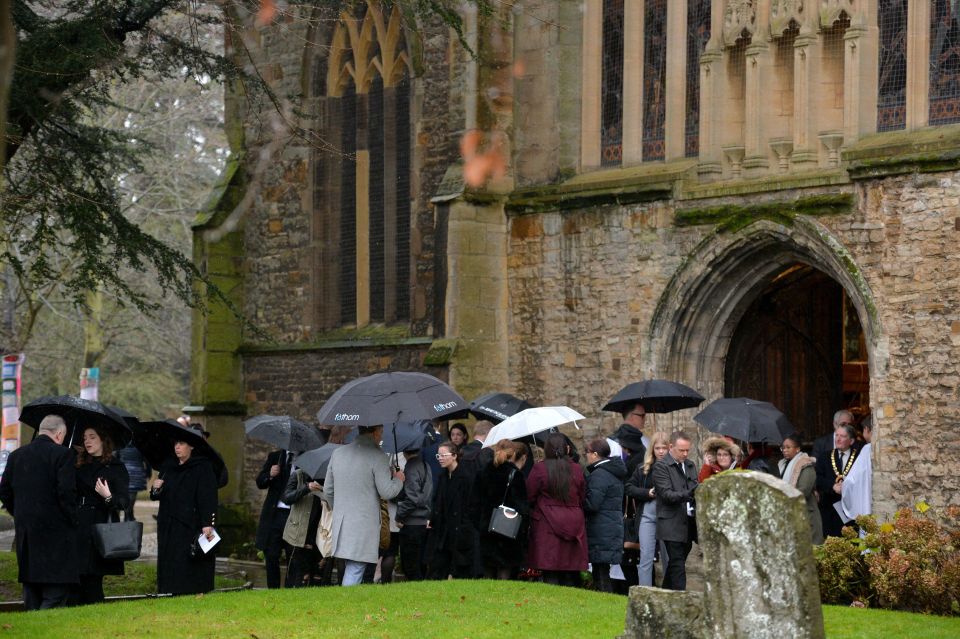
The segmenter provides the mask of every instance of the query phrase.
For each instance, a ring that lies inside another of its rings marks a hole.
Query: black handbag
[[[625,550],[639,550],[640,546],[639,541],[639,532],[638,528],[639,520],[639,512],[636,501],[631,498],[626,498],[624,504],[624,510],[623,517],[624,529],[623,546]]]
[[[518,511],[503,504],[502,503],[492,511],[488,527],[488,532],[495,533],[511,539],[517,539],[522,521],[522,517]],[[510,484],[517,469],[511,469],[502,502],[505,502],[509,489]]]
[[[95,524],[93,537],[97,550],[101,557],[105,559],[127,561],[139,558],[141,551],[143,524],[138,521],[113,521],[113,513],[111,512],[106,523]]]

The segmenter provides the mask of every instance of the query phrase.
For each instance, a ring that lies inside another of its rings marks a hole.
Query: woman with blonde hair
[[[640,585],[652,586],[654,575],[653,565],[657,547],[656,532],[657,515],[656,510],[656,496],[653,482],[652,469],[654,463],[664,457],[669,450],[670,443],[668,432],[655,432],[650,438],[650,444],[646,451],[643,464],[638,466],[625,485],[626,495],[641,501],[642,507],[638,529],[640,548],[640,558],[637,568]],[[660,557],[665,563],[667,555],[661,548]]]
[[[526,549],[525,544],[529,512],[525,477],[521,471],[527,460],[528,450],[524,444],[503,439],[493,446],[493,462],[483,467],[480,474],[479,484],[481,507],[481,533],[480,546],[485,578],[511,579],[523,563]],[[512,539],[487,530],[492,512],[502,504],[517,511],[522,518],[521,528],[516,538]]]

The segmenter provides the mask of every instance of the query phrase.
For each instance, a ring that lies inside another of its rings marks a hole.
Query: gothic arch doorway
[[[808,441],[829,431],[833,413],[842,406],[862,415],[869,410],[869,380],[864,334],[858,315],[842,286],[827,274],[807,264],[795,263],[774,274],[767,284],[758,287],[759,293],[746,309],[731,338],[725,365],[724,394],[731,397],[744,396],[771,402],[782,410]]]
[[[761,219],[735,233],[716,233],[706,236],[669,280],[651,321],[645,368],[651,376],[672,378],[697,388],[709,401],[722,396],[755,395],[781,406],[808,441],[828,429],[833,411],[851,403],[865,410],[869,405],[869,380],[885,374],[888,350],[869,285],[854,258],[828,229],[812,218],[797,217],[791,227]],[[689,415],[670,415],[659,428],[689,427]]]

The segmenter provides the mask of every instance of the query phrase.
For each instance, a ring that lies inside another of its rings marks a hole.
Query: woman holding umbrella
[[[83,429],[82,447],[78,447],[76,473],[79,525],[77,534],[80,563],[80,583],[72,603],[77,604],[104,602],[103,575],[124,575],[123,561],[105,559],[100,556],[94,541],[94,525],[107,522],[112,513],[119,520],[119,513],[126,510],[129,498],[128,489],[129,478],[125,466],[114,454],[114,443],[102,428],[88,427]]]
[[[163,464],[151,490],[151,499],[160,501],[157,520],[158,538],[157,580],[159,593],[188,594],[209,592],[214,586],[215,551],[204,553],[196,545],[201,533],[209,539],[213,539],[213,528],[217,506],[217,476],[210,458],[195,453],[197,448],[207,446],[204,436],[192,429],[182,428],[173,435],[175,457]]]

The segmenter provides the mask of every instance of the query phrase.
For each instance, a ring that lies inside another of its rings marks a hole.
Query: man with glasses
[[[624,478],[624,484],[631,477],[638,466],[642,465],[646,449],[649,445],[649,440],[643,433],[646,412],[644,407],[640,402],[627,407],[621,412],[623,424],[609,437],[619,444],[622,449],[621,458],[626,467],[626,474]],[[631,557],[626,557],[620,567],[627,588],[639,584],[639,576],[635,565],[630,563]],[[636,514],[634,500],[624,500],[624,514],[626,518],[633,518]]]

